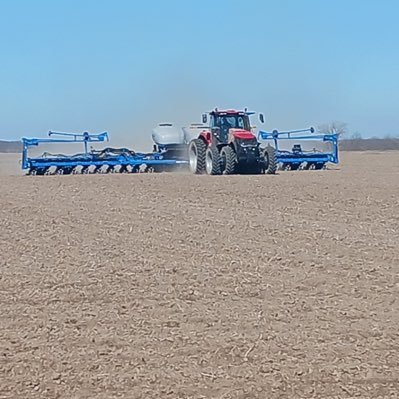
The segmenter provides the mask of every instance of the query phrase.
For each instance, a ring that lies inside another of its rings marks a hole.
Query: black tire
[[[277,170],[276,153],[275,148],[270,145],[269,145],[264,149],[263,154],[265,164],[264,168],[266,174],[275,174]]]
[[[36,168],[36,174],[34,175],[42,176],[46,175],[45,174],[46,169],[42,168],[38,168],[37,170]]]
[[[205,160],[206,166],[206,173],[209,175],[220,175],[222,172],[222,167],[221,163],[222,163],[220,154],[217,148],[215,147],[208,147],[206,150],[206,162]]]
[[[309,162],[308,161],[304,167],[304,170],[310,170],[312,166],[312,163]]]
[[[224,146],[226,147],[223,147],[220,154],[221,154],[222,164],[223,173],[227,175],[235,174],[236,173],[237,163],[237,159],[236,154],[233,148],[229,146]]]
[[[313,163],[308,163],[308,164],[306,168],[308,170],[320,170],[324,169],[325,165],[324,163],[317,163],[311,162]]]
[[[286,171],[288,167],[286,163],[280,163],[278,166],[278,170]]]
[[[300,164],[291,164],[290,166],[290,170],[292,171],[296,171],[300,168]]]
[[[189,159],[189,167],[191,172],[195,174],[200,174],[204,173],[205,169],[206,149],[206,145],[203,140],[198,138],[191,141],[189,145],[188,151]]]

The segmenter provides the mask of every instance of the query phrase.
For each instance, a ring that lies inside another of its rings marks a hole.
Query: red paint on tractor
[[[256,140],[256,136],[252,133],[246,130],[240,129],[230,129],[231,135],[235,138],[241,139],[244,140],[253,139],[255,138]]]
[[[212,141],[212,137],[211,133],[207,131],[203,131],[200,135],[199,137],[203,139],[207,145],[208,146],[210,145]]]

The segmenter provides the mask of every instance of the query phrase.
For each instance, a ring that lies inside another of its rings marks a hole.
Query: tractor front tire
[[[212,146],[207,148],[206,153],[206,173],[209,175],[220,175],[222,172],[221,163],[221,158],[219,152],[217,148]]]
[[[205,170],[206,148],[205,142],[202,139],[198,138],[191,141],[189,145],[189,151],[188,149],[189,157],[189,167],[191,172],[195,174],[203,174]]]
[[[274,148],[270,145],[269,145],[264,149],[263,154],[265,165],[265,173],[268,174],[275,174],[277,170],[276,152]]]
[[[221,151],[221,155],[223,167],[223,173],[227,175],[235,174],[236,173],[237,163],[237,159],[236,154],[233,148],[229,146],[224,146]]]

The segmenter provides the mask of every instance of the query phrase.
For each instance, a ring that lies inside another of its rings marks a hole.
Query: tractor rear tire
[[[206,173],[209,175],[220,175],[222,172],[221,163],[221,157],[219,152],[217,148],[213,147],[208,147],[206,151]]]
[[[201,139],[197,138],[190,142],[188,151],[189,155],[189,163],[190,171],[195,174],[203,174],[205,170],[206,148],[205,142]]]
[[[221,151],[221,155],[223,167],[224,168],[223,173],[227,175],[235,174],[236,173],[237,163],[237,159],[236,154],[233,148],[229,146],[224,146]]]
[[[276,152],[274,148],[270,145],[268,145],[264,150],[263,154],[265,165],[265,173],[268,174],[275,174],[277,170]]]

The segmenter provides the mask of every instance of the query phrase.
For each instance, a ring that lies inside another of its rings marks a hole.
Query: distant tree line
[[[1,141],[0,139],[0,153],[20,153],[22,150],[22,143],[19,141]]]
[[[397,137],[386,136],[382,138],[375,137],[369,138],[362,138],[361,133],[357,132],[350,134],[349,133],[346,122],[334,121],[329,123],[318,126],[318,132],[324,134],[338,134],[339,138],[339,149],[345,151],[376,151],[399,150],[399,138]]]
[[[339,145],[339,149],[343,151],[380,151],[399,150],[399,138],[391,138],[387,137],[383,138],[369,138],[365,139],[361,138],[354,138],[344,139],[340,141]]]

